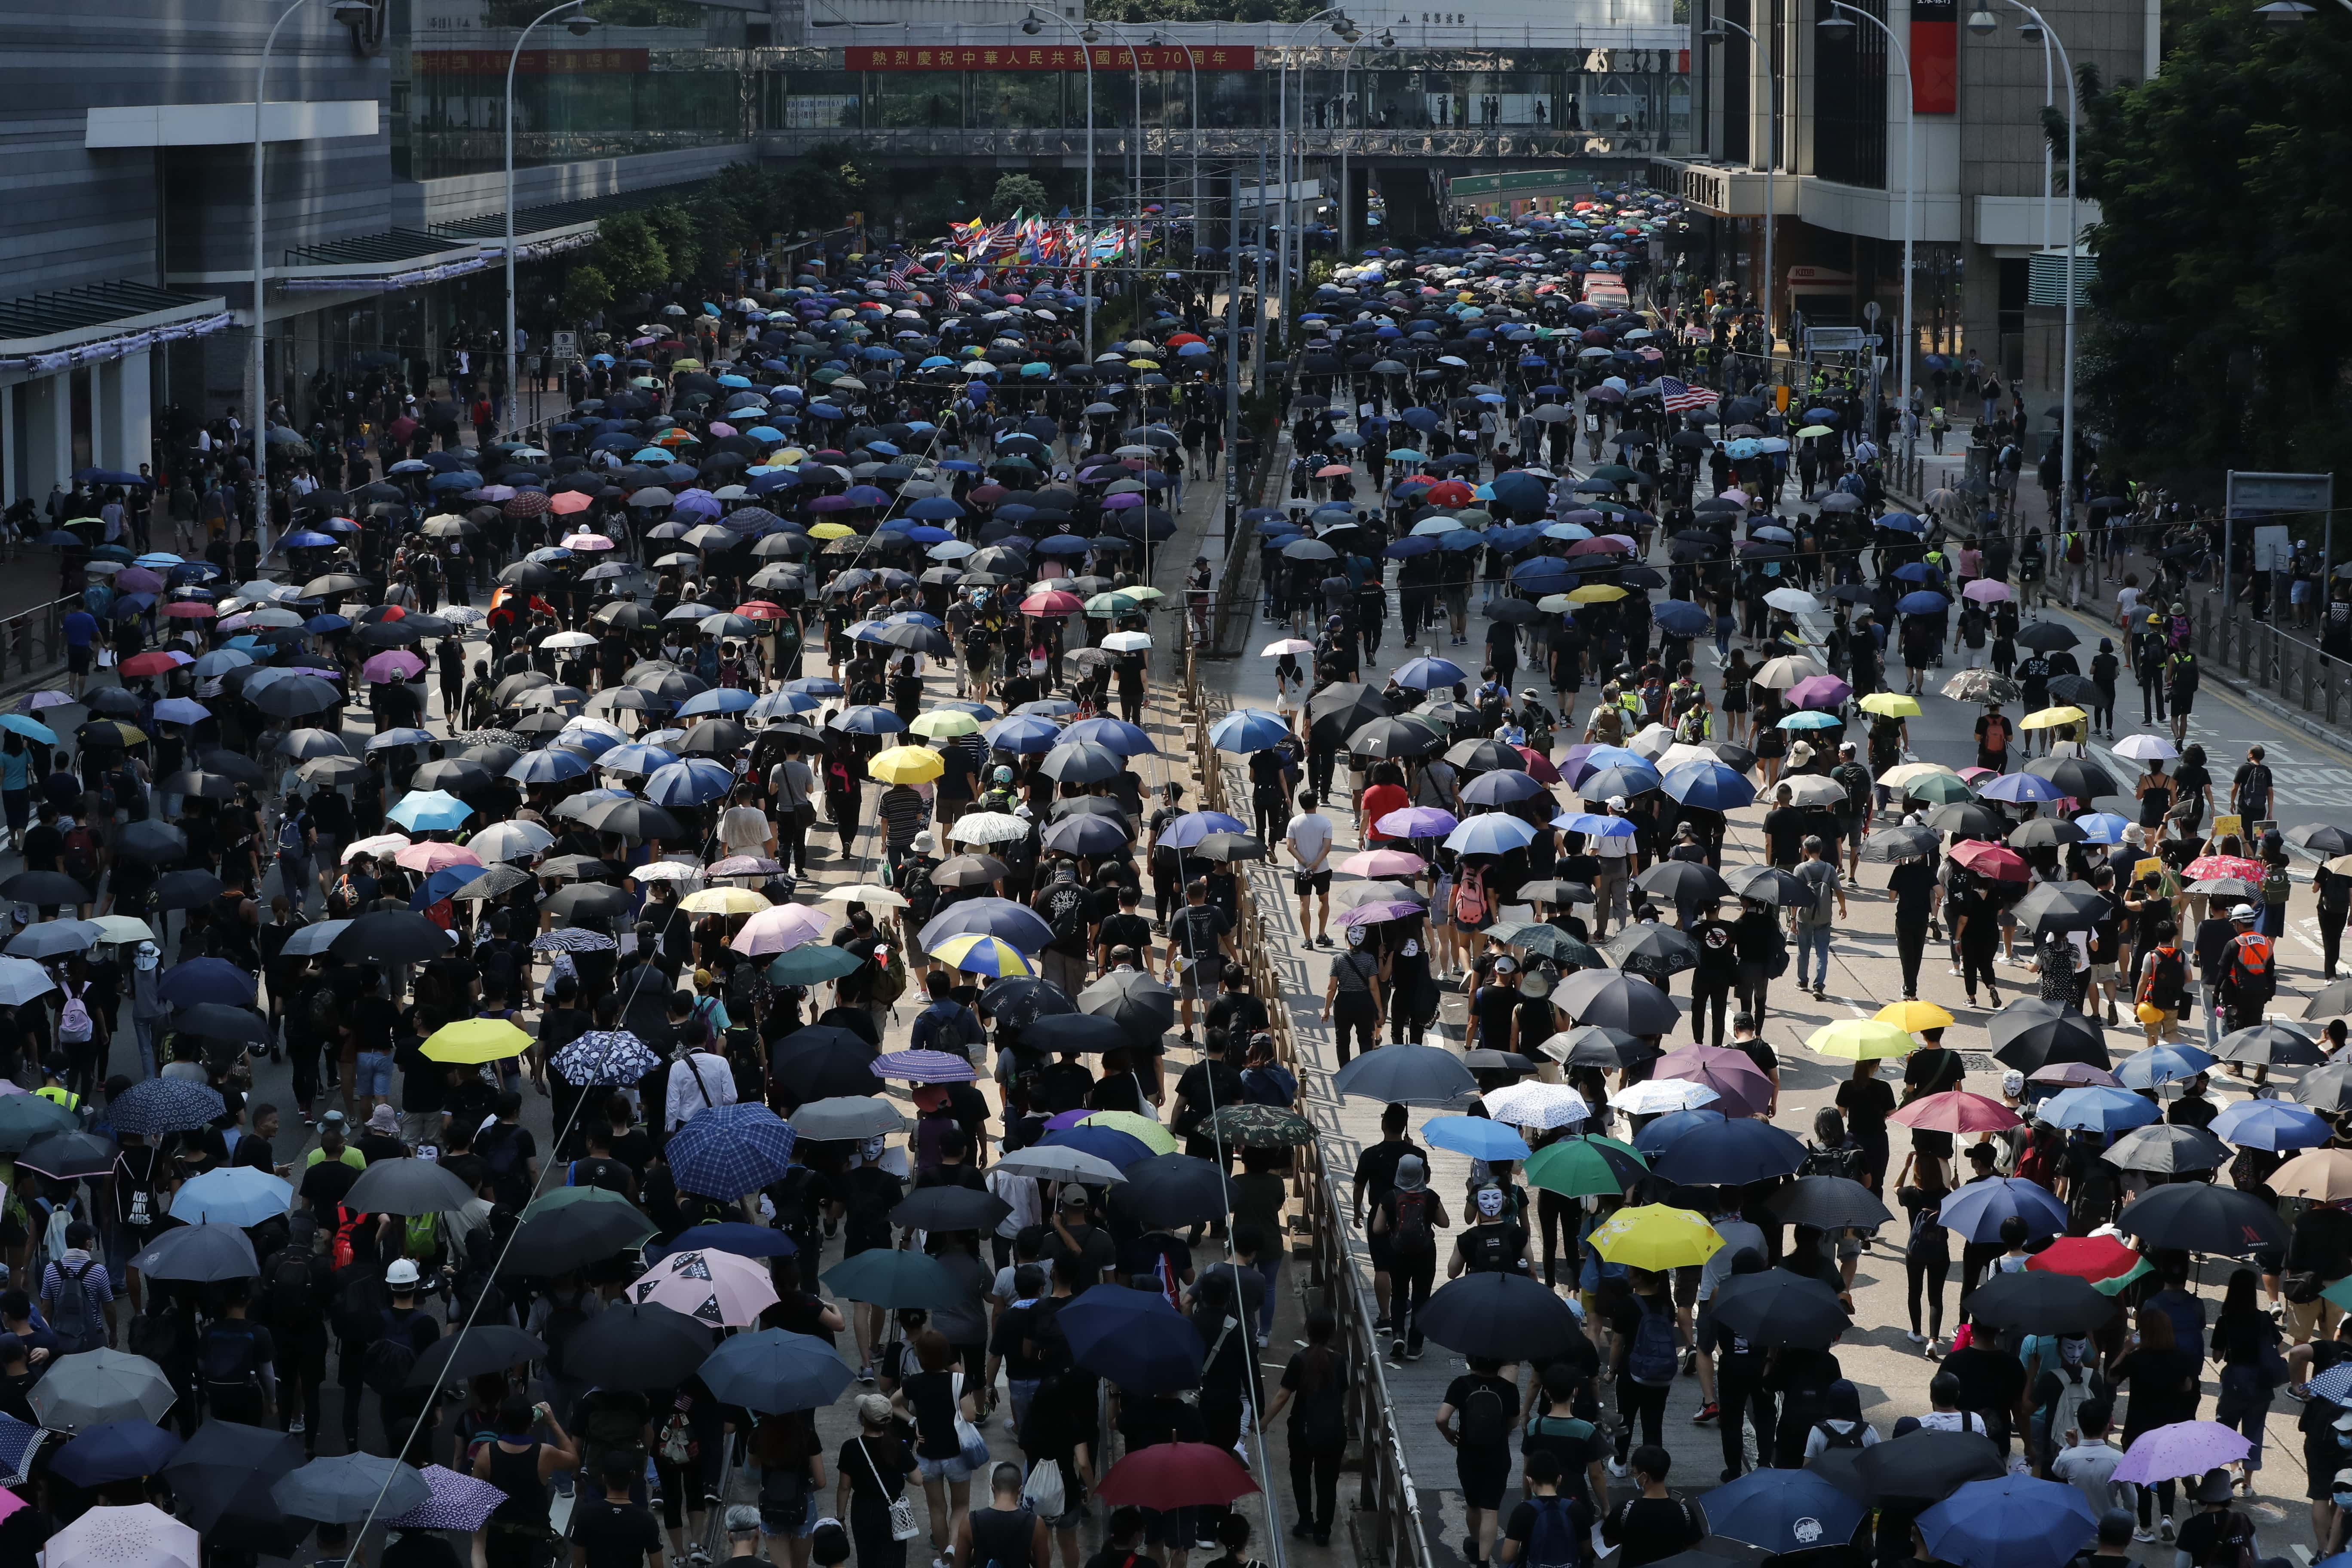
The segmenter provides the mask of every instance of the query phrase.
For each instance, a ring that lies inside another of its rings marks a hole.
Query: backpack
[[[167,1310],[137,1316],[131,1321],[126,1336],[126,1345],[131,1353],[143,1357],[160,1365],[170,1366],[178,1354],[180,1340],[180,1323],[178,1318]]]
[[[299,858],[304,854],[303,822],[299,815],[289,815],[281,818],[278,833],[278,847],[281,855]]]
[[[866,1000],[870,1005],[891,1006],[904,994],[907,988],[907,967],[903,958],[897,963],[889,963],[886,949],[878,948],[871,961],[875,967],[875,973],[867,988]]]
[[[66,874],[79,879],[86,879],[96,874],[97,836],[88,827],[78,825],[63,836],[60,847],[60,866]]]
[[[1508,1249],[1511,1239],[1507,1225],[1473,1225],[1465,1232],[1462,1240],[1466,1268],[1472,1272],[1507,1272],[1510,1262]]]
[[[322,983],[313,988],[307,1010],[307,1019],[312,1030],[321,1037],[331,1037],[339,1026],[334,994],[331,987]]]
[[[1460,922],[1474,926],[1484,920],[1487,912],[1487,902],[1481,868],[1465,864],[1458,870],[1453,901],[1454,913]]]
[[[682,1410],[675,1410],[667,1416],[656,1438],[656,1453],[661,1461],[673,1466],[682,1466],[691,1462],[698,1454],[698,1444],[694,1436],[688,1414]]]
[[[59,1012],[57,1033],[59,1042],[86,1043],[92,1038],[94,1027],[91,1016],[83,999],[89,988],[87,981],[79,991],[68,992]]]
[[[260,1363],[257,1331],[241,1320],[221,1320],[206,1330],[198,1350],[198,1371],[205,1384],[215,1387],[247,1387],[257,1384]]]
[[[372,1269],[348,1281],[341,1290],[331,1317],[338,1335],[347,1348],[368,1342],[382,1333],[382,1315],[389,1304],[383,1281]]]
[[[520,1168],[520,1141],[515,1135],[516,1128],[501,1124],[486,1130],[476,1144],[477,1152],[480,1152],[492,1177],[508,1177],[516,1174]]]
[[[272,1264],[263,1294],[268,1315],[273,1322],[289,1329],[300,1327],[314,1310],[313,1275],[309,1256],[290,1250],[284,1253]]]
[[[1084,894],[1077,891],[1074,883],[1049,924],[1053,937],[1056,942],[1075,942],[1083,946],[1087,928],[1087,901]]]
[[[1843,1145],[1836,1147],[1815,1147],[1809,1149],[1801,1164],[1800,1175],[1853,1178],[1863,1151],[1852,1145]]]
[[[1640,1305],[1638,1323],[1627,1363],[1627,1372],[1638,1382],[1654,1385],[1672,1383],[1676,1373],[1678,1362],[1675,1318],[1671,1309],[1661,1310]]]
[[[362,1370],[362,1383],[383,1398],[394,1397],[404,1387],[417,1363],[417,1353],[413,1342],[405,1333],[382,1333],[367,1350]]]
[[[1502,1396],[1491,1383],[1482,1382],[1466,1398],[1460,1415],[1461,1447],[1465,1449],[1503,1447],[1507,1446],[1510,1426],[1510,1414]]]
[[[2273,994],[2275,983],[2273,963],[2273,945],[2269,938],[2258,932],[2248,932],[2234,939],[2231,946],[2229,977],[2231,989],[2249,1001],[2265,1001]]]
[[[1526,1500],[1533,1516],[1523,1559],[1532,1568],[1574,1568],[1584,1562],[1585,1535],[1577,1527],[1571,1502],[1566,1496],[1529,1497]]]
[[[1432,1197],[1426,1191],[1410,1192],[1400,1190],[1395,1193],[1395,1223],[1392,1228],[1392,1247],[1399,1255],[1417,1258],[1432,1256],[1434,1251],[1434,1235],[1431,1216]]]
[[[1823,1421],[1814,1424],[1813,1430],[1822,1437],[1825,1448],[1833,1449],[1862,1449],[1864,1446],[1863,1428],[1858,1422],[1851,1430],[1842,1433]]]
[[[100,1349],[106,1344],[106,1326],[85,1281],[95,1262],[87,1260],[77,1268],[57,1264],[57,1290],[49,1313],[50,1326],[70,1352]]]

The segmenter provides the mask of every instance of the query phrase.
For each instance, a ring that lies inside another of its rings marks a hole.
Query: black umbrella
[[[131,1262],[142,1275],[151,1279],[213,1282],[250,1279],[258,1275],[259,1266],[251,1240],[239,1227],[226,1224],[205,1223],[164,1231]]]
[[[1458,768],[1476,772],[1510,771],[1528,772],[1526,759],[1513,747],[1491,739],[1462,741],[1444,752],[1445,761]]]
[[[2158,1124],[2135,1129],[2118,1137],[2102,1154],[2103,1160],[2121,1169],[2163,1174],[2216,1171],[2231,1160],[2231,1149],[2210,1131],[2194,1126]]]
[[[2067,795],[2083,800],[2089,800],[2116,793],[2119,787],[2112,775],[2096,763],[2076,757],[2044,757],[2032,760],[2025,764],[2024,771],[2049,781]]]
[[[186,837],[184,831],[169,824],[152,819],[125,825],[118,833],[112,847],[117,858],[161,865],[178,860],[186,851]]]
[[[1656,922],[1628,925],[1603,945],[1605,950],[1624,971],[1662,981],[1672,974],[1698,966],[1700,952],[1695,941],[1676,929]]]
[[[1223,1219],[1227,1213],[1228,1186],[1218,1165],[1207,1160],[1178,1152],[1152,1156],[1123,1169],[1126,1181],[1111,1189],[1112,1206],[1149,1226],[1171,1226]]]
[[[1154,1046],[1174,1026],[1177,997],[1173,989],[1140,970],[1123,970],[1106,974],[1083,989],[1075,999],[1079,1012],[1110,1018],[1126,1030],[1134,1043]]]
[[[1124,757],[1094,741],[1065,742],[1053,747],[1037,764],[1039,773],[1060,783],[1082,784],[1115,780],[1127,767]]]
[[[1430,724],[1412,716],[1391,716],[1372,720],[1347,735],[1343,748],[1350,753],[1382,758],[1409,758],[1425,755],[1444,744],[1444,736]]]
[[[579,819],[593,831],[613,833],[632,840],[660,838],[669,842],[685,838],[687,831],[668,811],[645,801],[633,798],[615,798],[600,801],[582,813]]]
[[[476,1196],[461,1179],[436,1162],[412,1158],[397,1158],[371,1163],[353,1183],[344,1200],[345,1206],[361,1213],[414,1215],[463,1209]]]
[[[2029,889],[2014,907],[2018,927],[2037,935],[2051,932],[2089,931],[2111,916],[2111,907],[2105,897],[2087,883],[2044,883]]]
[[[1976,1433],[1922,1429],[1865,1448],[1855,1467],[1856,1474],[1874,1498],[1940,1500],[1969,1481],[2000,1479],[2007,1468],[1999,1449],[1989,1437]]]
[[[2007,841],[2011,847],[2021,848],[2057,848],[2083,841],[2087,837],[2085,832],[2073,823],[2053,817],[2035,817],[2021,824],[2009,834]],[[2046,929],[2068,929],[2061,926]],[[2062,884],[2044,886],[2067,886]]]
[[[1076,1014],[1077,1005],[1059,985],[1038,977],[1018,976],[997,980],[987,986],[979,996],[979,1009],[984,1017],[1022,1028],[1044,1017]]]
[[[1633,1034],[1619,1029],[1588,1024],[1552,1036],[1536,1047],[1538,1052],[1570,1067],[1597,1067],[1612,1071],[1661,1057],[1661,1049]]]
[[[1009,874],[1009,868],[1005,862],[992,856],[967,852],[949,858],[931,871],[929,879],[935,887],[960,888],[990,886]]]
[[[644,1215],[627,1204],[595,1202],[570,1204],[530,1215],[518,1226],[497,1271],[508,1276],[554,1276],[641,1246],[660,1228]]]
[[[1875,828],[1864,846],[1862,858],[1878,862],[1887,863],[1925,858],[1937,852],[1940,840],[1937,832],[1927,826],[1898,824],[1889,826]]]
[[[417,1386],[448,1384],[480,1375],[501,1373],[520,1363],[536,1361],[548,1354],[548,1347],[535,1336],[511,1326],[475,1324],[460,1333],[446,1334],[418,1356],[407,1382]],[[606,1207],[610,1205],[596,1205],[573,1207]]]
[[[2289,827],[2284,836],[2286,842],[2310,850],[2324,857],[2334,857],[2352,852],[2352,832],[2334,826],[2314,824]]]
[[[1655,898],[1677,903],[1702,903],[1728,896],[1729,889],[1721,874],[1701,862],[1674,860],[1658,862],[1635,879],[1635,886]]]
[[[991,1192],[955,1184],[918,1188],[890,1212],[890,1223],[902,1228],[932,1231],[992,1231],[996,1225],[1013,1211],[1009,1204]]]
[[[855,1032],[834,1026],[809,1026],[780,1038],[772,1050],[772,1068],[776,1079],[798,1100],[803,1102],[838,1096],[874,1094],[882,1087],[870,1066],[880,1052]]]
[[[1714,1300],[1715,1317],[1751,1344],[1826,1350],[1852,1322],[1835,1291],[1824,1281],[1780,1268],[1768,1268],[1750,1274],[1734,1274],[1720,1282]]]
[[[1926,826],[1939,832],[1997,842],[2005,837],[2006,826],[2000,816],[1990,807],[1974,802],[1963,801],[1941,805],[1927,816]]]
[[[1435,1342],[1465,1354],[1548,1365],[1580,1330],[1566,1301],[1537,1280],[1517,1274],[1472,1272],[1442,1287],[1428,1298],[1419,1324]]]
[[[1329,685],[1310,698],[1307,706],[1311,739],[1336,747],[1344,743],[1348,737],[1374,720],[1390,716],[1393,711],[1390,702],[1376,690],[1365,684],[1350,682]]]
[[[1782,907],[1801,907],[1811,904],[1817,897],[1817,889],[1791,872],[1769,865],[1743,865],[1727,868],[1722,875],[1734,894],[1741,899]]]
[[[2074,647],[2082,640],[2072,628],[2057,621],[2035,620],[2025,625],[2016,633],[2013,639],[2019,646],[2042,652],[2047,652]]]
[[[0,882],[0,895],[15,902],[37,906],[78,905],[89,896],[73,878],[54,871],[28,870],[20,872]],[[221,884],[214,878],[213,882],[216,893]]]
[[[152,888],[150,896],[154,907],[161,911],[197,908],[209,903],[222,894],[226,884],[209,871],[191,869],[170,872],[158,879]]]
[[[2336,1062],[2305,1075],[2296,1087],[2296,1094],[2303,1103],[2315,1110],[2352,1111],[2352,1060]]]
[[[2197,1183],[2162,1185],[2149,1190],[2126,1206],[2116,1224],[2124,1233],[2138,1236],[2154,1247],[2227,1256],[2242,1256],[2265,1247],[2284,1247],[2289,1240],[2289,1229],[2273,1207],[2251,1194],[2232,1188]]]
[[[1979,1322],[2030,1333],[2066,1335],[2089,1333],[2105,1324],[2116,1311],[2116,1301],[2077,1276],[2053,1271],[2032,1270],[1990,1276],[1971,1296],[1971,1313]]]
[[[1987,1026],[1995,1058],[2004,1065],[2029,1073],[2053,1062],[2084,1062],[2105,1070],[2111,1067],[2101,1027],[2084,1016],[2032,997],[2013,1002],[1994,1016]]]
[[[267,1022],[254,1010],[219,1004],[208,1003],[174,1010],[171,1016],[171,1027],[175,1031],[215,1040],[251,1045],[268,1045],[271,1037]]]
[[[1020,1044],[1028,1048],[1054,1052],[1074,1052],[1099,1054],[1135,1044],[1128,1033],[1115,1019],[1093,1014],[1070,1013],[1038,1016],[1019,1026]]]
[[[540,910],[553,917],[559,925],[567,925],[586,918],[610,918],[626,914],[632,903],[632,896],[625,889],[607,883],[582,881],[564,886],[541,902]]]
[[[1619,971],[1586,970],[1566,977],[1553,989],[1552,1004],[1580,1024],[1597,1025],[1638,1036],[1665,1034],[1678,1026],[1682,1015],[1664,991],[1646,979]]]
[[[296,1435],[209,1416],[162,1471],[172,1489],[179,1519],[210,1538],[225,1518],[274,1524],[284,1517],[268,1492],[274,1484],[304,1462],[301,1439]]]
[[[1873,1229],[1893,1218],[1891,1211],[1862,1184],[1843,1176],[1802,1176],[1773,1194],[1768,1206],[1786,1223],[1828,1230],[1853,1228]]]
[[[595,1313],[565,1342],[566,1364],[596,1368],[596,1379],[602,1385],[639,1391],[673,1388],[693,1375],[714,1346],[709,1331],[692,1319],[658,1304],[619,1302]]]
[[[451,935],[423,914],[405,910],[377,910],[359,916],[331,942],[331,951],[347,963],[420,963],[446,955],[451,950]]]
[[[2276,1066],[2320,1066],[2328,1059],[2313,1040],[2292,1024],[2266,1022],[2224,1035],[2211,1052],[2217,1058],[2234,1062]],[[2308,1090],[2312,1080],[2307,1077],[2299,1089]]]

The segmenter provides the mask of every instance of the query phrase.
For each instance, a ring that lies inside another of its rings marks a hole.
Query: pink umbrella
[[[1691,1046],[1666,1054],[1654,1064],[1652,1079],[1695,1082],[1711,1089],[1717,1095],[1717,1103],[1727,1116],[1760,1116],[1770,1100],[1772,1089],[1769,1081],[1745,1053],[1735,1049]]]
[[[428,874],[450,866],[479,866],[483,864],[478,854],[470,849],[453,844],[436,841],[413,843],[396,851],[394,857],[396,863],[406,868]]]
[[[373,656],[362,665],[362,673],[370,682],[382,683],[404,680],[419,673],[425,668],[425,659],[407,649],[396,647]]]
[[[1407,900],[1389,900],[1360,905],[1347,910],[1337,918],[1336,922],[1344,925],[1364,925],[1409,918],[1427,912],[1422,905]]]
[[[759,1262],[723,1252],[689,1250],[667,1255],[654,1268],[628,1288],[629,1300],[640,1304],[658,1304],[712,1327],[747,1327],[756,1322],[761,1310],[780,1300],[764,1265]]]
[[[1349,857],[1339,863],[1337,868],[1349,874],[1379,878],[1416,876],[1427,869],[1427,863],[1420,857],[1402,850],[1374,847]]]
[[[576,551],[607,551],[614,548],[614,541],[601,534],[583,532],[565,536],[560,542],[562,548]]]
[[[1916,1129],[1951,1133],[1971,1133],[1993,1131],[2020,1125],[2021,1118],[2000,1102],[1975,1094],[1955,1090],[1927,1096],[1890,1114],[1888,1120]]]
[[[2213,1421],[2194,1420],[2166,1425],[2147,1431],[2135,1439],[2115,1469],[2114,1479],[2147,1484],[2203,1475],[2204,1471],[2244,1459],[2251,1451],[2251,1441],[2240,1433]]]
[[[779,953],[813,941],[823,933],[829,922],[827,916],[809,905],[783,904],[762,909],[751,915],[729,944],[736,951],[753,957]]]
[[[737,434],[736,428],[726,422],[714,421],[708,427],[709,434],[714,437],[729,437]]]
[[[1538,782],[1549,784],[1561,783],[1561,777],[1555,763],[1548,757],[1525,745],[1515,745],[1514,749],[1519,752],[1526,763],[1526,772]]]
[[[1828,710],[1841,706],[1852,693],[1849,683],[1833,676],[1820,675],[1804,679],[1788,690],[1789,701],[1793,708]]]
[[[783,867],[775,861],[754,856],[739,856],[722,859],[705,868],[702,875],[709,879],[751,876],[772,876],[782,872]]]
[[[1956,774],[1962,782],[1974,785],[1987,780],[2000,776],[1996,770],[1979,766],[1973,766],[1958,770]]]
[[[212,618],[217,614],[215,605],[198,601],[174,601],[164,605],[163,612],[166,617],[187,619]]]
[[[1748,493],[1735,487],[1720,492],[1718,499],[1732,500],[1744,507],[1749,504],[1751,499]]]
[[[482,488],[475,494],[481,500],[488,501],[502,501],[512,499],[517,492],[513,488],[500,484],[493,484]]]
[[[2005,583],[1988,578],[1978,578],[1969,582],[1963,589],[1963,596],[1971,601],[1982,604],[1996,604],[2009,600],[2012,595]]]

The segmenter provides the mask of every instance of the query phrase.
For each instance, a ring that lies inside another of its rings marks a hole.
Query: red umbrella
[[[1556,765],[1546,756],[1525,745],[1518,745],[1514,747],[1526,761],[1528,773],[1538,782],[1548,784],[1560,783],[1560,775]]]
[[[1999,880],[2022,882],[2030,879],[2030,868],[2021,856],[2005,847],[1977,840],[1962,842],[1951,850],[1951,858],[1967,870]]]
[[[1657,1079],[1675,1079],[1704,1084],[1718,1095],[1717,1106],[1727,1116],[1760,1116],[1770,1100],[1772,1085],[1743,1051],[1694,1045],[1666,1054],[1654,1064],[1651,1077]]]
[[[1429,504],[1438,507],[1465,507],[1470,505],[1475,497],[1471,487],[1458,480],[1448,479],[1437,483],[1426,492],[1425,499]]]
[[[141,653],[122,661],[120,668],[121,674],[136,678],[168,673],[178,667],[179,662],[169,653],[159,650]]]
[[[2027,1269],[2069,1274],[2095,1283],[2128,1273],[2142,1261],[2139,1252],[2113,1237],[2061,1237],[2028,1260]]]
[[[1103,1501],[1115,1505],[1135,1504],[1162,1510],[1187,1506],[1225,1505],[1261,1488],[1228,1448],[1210,1444],[1180,1442],[1156,1445],[1125,1457],[1103,1477],[1097,1489]]]
[[[1949,1091],[1927,1096],[1890,1114],[1888,1120],[1916,1129],[1954,1133],[1973,1133],[1998,1131],[2021,1124],[2021,1118],[1999,1101],[1964,1091]]]

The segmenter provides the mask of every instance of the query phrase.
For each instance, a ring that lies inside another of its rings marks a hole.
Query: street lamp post
[[[1870,23],[1884,35],[1903,76],[1906,89],[1906,142],[1899,394],[1901,409],[1907,413],[1911,402],[1913,333],[1913,283],[1918,153],[1916,95],[1906,50],[1885,21],[1842,0],[1828,0],[1833,12],[1817,23],[1821,30],[1832,36],[1852,30],[1857,18]],[[1913,442],[1907,430],[1905,437],[1906,457]]]
[[[257,67],[252,170],[252,324],[250,363],[252,388],[247,412],[253,434],[257,540],[265,557],[269,550],[270,507],[267,477],[268,422],[266,381],[265,242],[266,79],[270,56],[280,30],[308,0],[291,0],[270,27]],[[332,0],[329,12],[338,20],[365,19],[373,13],[364,0]]]
[[[1331,19],[1332,29],[1352,42],[1354,30],[1340,6],[1328,6],[1309,16],[1295,26],[1277,58],[1278,128],[1276,170],[1283,187],[1280,199],[1281,246],[1275,274],[1276,323],[1284,327],[1287,352],[1286,304],[1292,273],[1291,253],[1297,226],[1292,215],[1292,151],[1288,110],[1289,55],[1304,30],[1320,21]],[[1298,253],[1303,269],[1303,246]]]
[[[1364,44],[1352,42],[1347,53],[1343,56],[1339,100],[1340,124],[1339,128],[1340,242],[1339,256],[1344,262],[1353,252],[1352,207],[1352,189],[1349,179],[1348,121],[1350,98],[1347,83],[1348,72],[1354,52]],[[1395,42],[1392,31],[1385,31],[1376,42],[1380,47],[1392,47]]]
[[[1151,47],[1160,47],[1171,46],[1182,49],[1187,62],[1189,80],[1188,95],[1191,119],[1190,154],[1193,244],[1195,253],[1200,249],[1202,221],[1202,192],[1200,174],[1200,132],[1197,63],[1193,51],[1186,41],[1154,31],[1146,40]],[[1172,188],[1172,158],[1170,183]]]
[[[1702,37],[1708,42],[1728,42],[1723,28],[1737,32],[1748,39],[1754,58],[1762,62],[1767,79],[1768,117],[1765,150],[1764,284],[1764,323],[1768,361],[1773,350],[1777,280],[1774,269],[1775,185],[1778,138],[1778,75],[1775,63],[1748,26],[1718,16]]]
[[[2060,70],[2068,86],[2067,235],[2063,315],[2061,416],[2062,524],[2071,525],[2074,500],[2076,441],[2073,416],[2075,360],[2076,301],[2076,258],[2080,242],[2079,202],[2076,155],[2079,92],[2075,89],[2070,55],[2062,39],[2037,9],[2021,0],[2006,0],[2029,19],[2020,24],[2021,36],[2057,49]],[[1970,13],[1967,25],[1970,32],[1983,37],[1998,30],[1998,19],[1987,9]],[[2352,0],[2339,0],[2351,11]]]
[[[503,253],[505,285],[504,367],[508,403],[507,425],[510,433],[519,421],[520,400],[517,375],[517,277],[515,216],[516,205],[514,137],[515,105],[514,86],[520,57],[528,36],[540,24],[584,4],[586,0],[564,0],[536,16],[520,30],[510,51],[504,98],[504,141],[505,219]],[[566,26],[575,37],[583,36],[595,25],[593,19],[581,16],[572,17]]]
[[[1145,149],[1140,92],[1142,66],[1137,47],[1118,24],[1090,19],[1087,29],[1107,28],[1112,36],[1129,53],[1133,86],[1133,110],[1132,130],[1133,172],[1129,175],[1123,149],[1122,175],[1129,180],[1133,211],[1133,255],[1130,267],[1139,296],[1141,290],[1144,217],[1144,169]]]
[[[1081,59],[1086,74],[1087,121],[1087,152],[1085,179],[1085,218],[1082,226],[1084,253],[1080,262],[1083,285],[1083,336],[1089,363],[1093,355],[1095,305],[1094,275],[1094,237],[1096,142],[1090,41],[1074,21],[1056,13],[1043,13],[1033,7],[1020,26],[1025,35],[1036,36],[1048,19],[1069,29],[1079,37]]]

